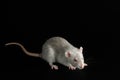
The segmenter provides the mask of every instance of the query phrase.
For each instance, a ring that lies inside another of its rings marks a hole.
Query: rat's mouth
[[[84,66],[79,66],[79,69],[84,69]]]
[[[89,66],[85,63],[83,64],[78,66],[79,69],[84,69],[85,66]]]

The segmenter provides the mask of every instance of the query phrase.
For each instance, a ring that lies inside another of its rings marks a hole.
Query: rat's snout
[[[79,67],[80,69],[84,69],[84,64],[80,64]]]
[[[89,66],[85,63],[81,64],[79,67],[80,69],[84,69],[85,66]]]
[[[82,65],[81,64],[80,69],[84,69],[84,65]]]

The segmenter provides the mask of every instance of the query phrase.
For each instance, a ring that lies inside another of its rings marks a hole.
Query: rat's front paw
[[[75,67],[70,64],[69,67],[70,70],[75,70],[77,68]]]

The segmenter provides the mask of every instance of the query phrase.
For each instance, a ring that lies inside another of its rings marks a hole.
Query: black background
[[[24,77],[36,79],[44,79],[71,80],[88,80],[92,79],[96,80],[100,79],[101,80],[111,78],[117,78],[114,76],[116,73],[117,69],[116,65],[119,63],[115,62],[118,58],[117,59],[115,55],[117,54],[113,52],[113,46],[115,41],[113,37],[114,36],[115,26],[119,26],[117,25],[118,21],[119,23],[117,14],[119,14],[119,9],[116,3],[118,2],[106,2],[108,1],[100,2],[66,2],[41,2],[31,1],[27,2],[23,1],[8,1],[8,25],[5,25],[1,28],[0,33],[1,38],[0,41],[0,45],[2,57],[1,58],[1,69],[2,73],[6,75],[6,74],[10,75],[11,74],[10,78],[15,78],[15,76],[24,79]],[[8,42],[12,42],[13,41],[18,42],[24,45],[26,49],[32,52],[36,52],[41,53],[41,49],[44,42],[49,38],[55,36],[59,36],[63,37],[69,41],[72,44],[77,47],[83,46],[84,50],[84,55],[86,63],[90,66],[87,67],[86,66],[84,70],[78,70],[72,71],[62,65],[58,64],[56,65],[59,65],[59,70],[55,71],[56,70],[51,70],[50,67],[47,62],[46,62],[39,58],[36,58],[25,55],[25,54],[19,47],[15,46],[11,46],[5,47],[4,44]]]

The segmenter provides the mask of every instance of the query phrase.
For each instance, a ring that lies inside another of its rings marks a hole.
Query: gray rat
[[[48,62],[52,69],[56,69],[57,71],[58,67],[59,66],[52,64],[56,62],[57,62],[65,66],[69,67],[69,69],[74,70],[77,68],[80,69],[82,69],[86,66],[88,65],[85,63],[84,64],[83,49],[82,47],[78,48],[77,48],[72,45],[65,39],[61,37],[53,37],[49,39],[43,44],[42,49],[42,53],[40,54],[33,53],[28,51],[19,43],[13,42],[5,44],[6,46],[9,45],[16,45],[20,46],[25,53],[30,56],[39,57],[43,59]]]

